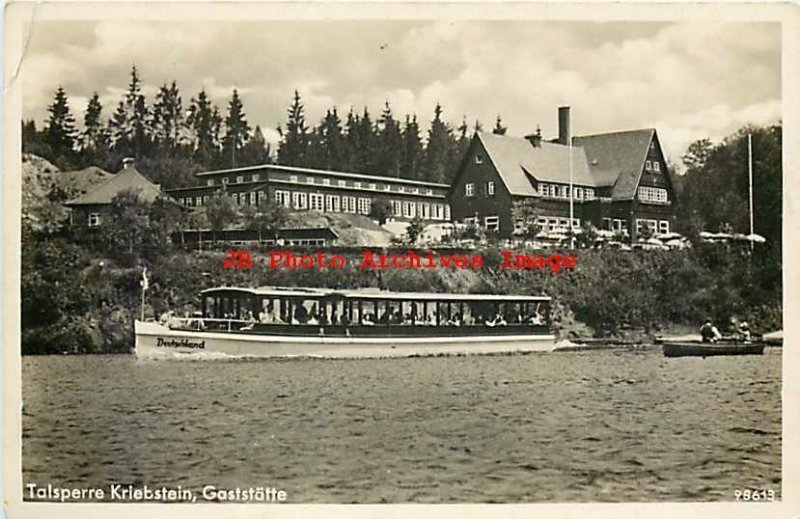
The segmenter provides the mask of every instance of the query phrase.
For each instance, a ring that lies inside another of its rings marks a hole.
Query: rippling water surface
[[[760,357],[665,359],[658,350],[375,360],[143,361],[130,356],[60,356],[23,358],[23,478],[25,483],[107,487],[110,483],[199,488],[209,484],[224,487],[274,486],[286,490],[290,502],[472,502],[734,500],[734,489],[773,489],[779,497],[781,480],[781,354],[777,348]]]

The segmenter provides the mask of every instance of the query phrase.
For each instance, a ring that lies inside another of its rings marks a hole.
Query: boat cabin
[[[409,293],[381,291],[376,289],[337,290],[309,288],[262,287],[258,288],[219,287],[201,291],[203,323],[204,328],[247,333],[274,333],[294,335],[383,335],[387,336],[428,335],[467,335],[483,333],[502,334],[528,334],[535,330],[549,331],[550,313],[550,298],[541,296],[470,294]]]

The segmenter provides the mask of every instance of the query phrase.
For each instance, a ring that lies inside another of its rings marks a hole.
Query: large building
[[[451,219],[450,208],[447,197],[450,185],[386,177],[274,165],[255,166],[196,173],[203,185],[168,190],[167,193],[184,205],[191,207],[201,207],[218,192],[224,189],[238,205],[257,205],[266,200],[282,205],[291,210],[358,214],[369,215],[376,200],[386,199],[392,208],[390,218],[407,222],[417,216],[429,222],[446,222]]]
[[[569,188],[571,175],[573,188],[573,214],[575,227],[588,222],[601,229],[626,232],[635,240],[645,227],[655,234],[666,234],[674,228],[674,191],[655,128],[572,137],[573,146],[570,154],[569,107],[560,107],[559,112],[559,138],[551,142],[543,141],[539,133],[522,138],[479,132],[474,136],[451,188],[449,199],[455,221],[475,224],[501,236],[510,236],[524,225],[514,210],[515,205],[528,203],[533,206],[540,226],[547,231],[563,231],[569,228],[570,204]]]

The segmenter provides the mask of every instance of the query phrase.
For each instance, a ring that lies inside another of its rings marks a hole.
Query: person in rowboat
[[[713,325],[711,319],[707,318],[701,327],[700,330],[701,337],[703,342],[709,342],[714,343],[718,341],[722,336],[717,327]]]

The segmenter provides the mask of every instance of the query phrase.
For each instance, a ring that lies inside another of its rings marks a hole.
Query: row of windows
[[[484,192],[485,196],[490,197],[495,195],[495,181],[487,181],[484,185]],[[471,197],[475,196],[475,183],[465,183],[465,197]]]
[[[638,234],[645,229],[651,230],[650,231],[655,234],[665,234],[670,232],[670,228],[669,221],[665,220],[643,219],[636,219],[636,228]]]
[[[279,205],[298,210],[310,210],[322,212],[341,212],[367,215],[371,212],[372,204],[372,199],[365,197],[346,196],[278,190],[275,193],[275,200]],[[418,216],[424,219],[439,220],[450,220],[450,208],[448,204],[391,200],[392,216],[411,218]]]
[[[611,231],[626,232],[627,230],[627,221],[622,219],[603,218],[603,229]]]
[[[646,160],[645,165],[645,171],[650,172],[657,173],[661,171],[660,164],[661,163],[657,160]]]
[[[289,181],[293,183],[298,183],[302,181],[308,184],[316,184],[325,186],[350,187],[358,189],[362,189],[386,191],[392,191],[392,184],[356,181],[347,181],[339,179],[333,183],[332,179],[307,176],[302,179],[297,175],[289,175]],[[428,195],[433,195],[433,188],[420,188],[415,186],[395,185],[394,191],[403,193],[418,194],[422,193]],[[245,175],[239,175],[235,177],[235,183],[239,184],[247,181],[256,182],[261,180],[261,175],[257,173],[253,173],[248,180]],[[231,178],[227,177],[222,177],[221,184],[226,185],[230,183]],[[215,180],[212,178],[206,180],[206,186],[215,186]]]
[[[569,230],[569,218],[550,216],[541,216],[537,218],[537,223],[543,231],[548,232],[560,231],[563,232]],[[577,229],[581,224],[581,220],[578,218],[573,218],[573,227]]]
[[[499,216],[495,215],[491,215],[484,217],[482,222],[478,217],[467,217],[463,219],[463,223],[467,225],[471,225],[480,226],[482,223],[484,228],[489,231],[499,232],[500,228],[500,221]]]
[[[542,197],[569,199],[569,185],[540,183],[538,186],[538,192]],[[595,200],[595,190],[592,188],[573,186],[573,200]]]
[[[667,189],[650,187],[640,186],[637,191],[639,200],[643,202],[660,203],[667,203],[668,201]]]

